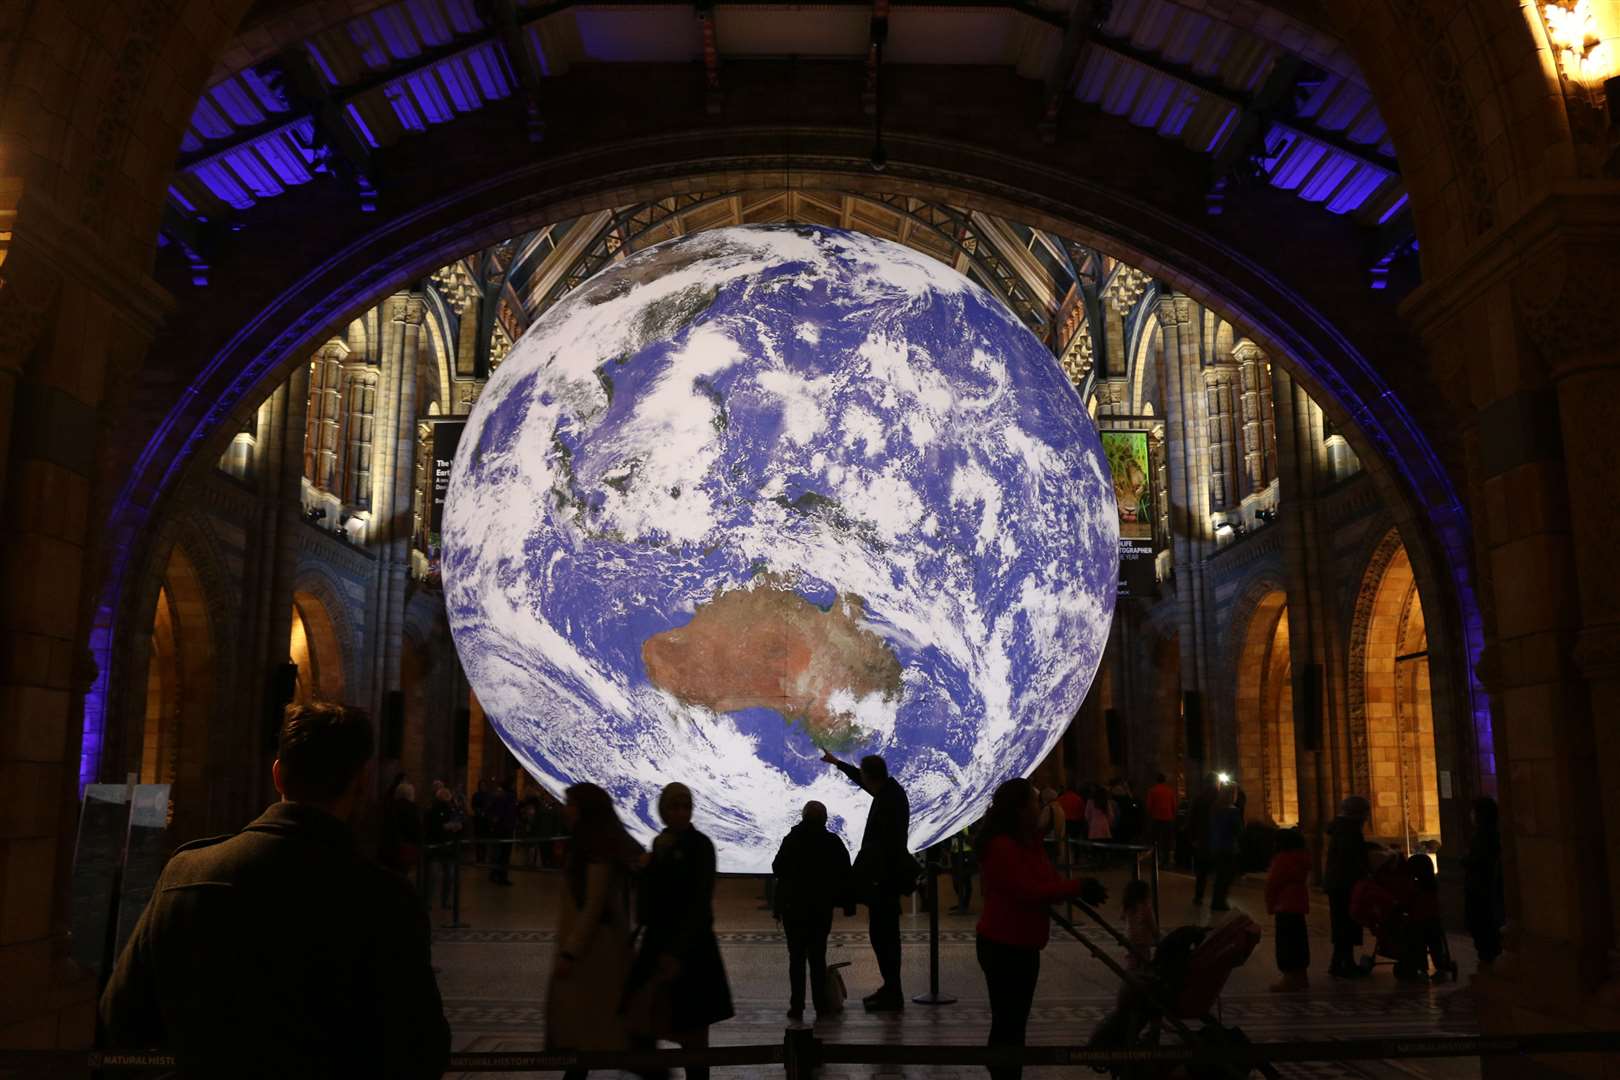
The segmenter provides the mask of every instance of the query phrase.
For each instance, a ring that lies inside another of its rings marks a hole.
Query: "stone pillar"
[[[1196,774],[1231,756],[1214,741],[1212,682],[1210,676],[1211,639],[1208,629],[1208,599],[1205,581],[1205,560],[1213,550],[1208,485],[1202,482],[1201,465],[1206,452],[1207,428],[1204,419],[1197,322],[1199,306],[1187,296],[1168,294],[1160,296],[1156,307],[1161,329],[1160,379],[1166,412],[1169,517],[1180,645],[1181,690],[1201,695],[1204,726],[1204,758],[1192,764]]]
[[[342,418],[342,390],[344,383],[344,361],[350,351],[345,341],[334,337],[318,351],[312,360],[305,446],[305,473],[312,485],[321,490],[335,493],[339,491],[336,470],[340,449],[339,441]]]
[[[368,511],[372,505],[372,465],[376,402],[378,390],[378,371],[361,356],[350,354],[343,366],[344,389],[343,458],[340,497],[347,506]]]
[[[418,294],[396,293],[384,303],[382,315],[381,389],[372,488],[374,501],[372,539],[378,556],[374,593],[376,603],[372,622],[378,631],[373,644],[373,704],[381,718],[384,695],[400,689],[400,669],[408,578],[417,431],[416,404],[417,365],[426,301]]]
[[[300,364],[260,408],[254,472],[257,478],[252,537],[245,550],[240,632],[236,635],[242,691],[247,699],[235,725],[215,725],[209,733],[209,761],[238,763],[247,783],[211,786],[208,807],[176,807],[177,818],[196,814],[176,833],[195,837],[241,827],[272,799],[270,731],[278,719],[271,711],[270,689],[277,669],[290,662],[290,644],[298,530],[308,527],[301,521],[300,478],[304,469],[310,367]]]
[[[1284,558],[1300,826],[1319,858],[1323,850],[1323,831],[1336,812],[1338,798],[1346,792],[1343,774],[1349,763],[1348,733],[1343,730],[1334,687],[1340,685],[1332,611],[1322,587],[1329,578],[1326,562],[1331,545],[1319,523],[1316,502],[1318,488],[1325,486],[1321,411],[1287,371],[1274,364],[1271,375],[1277,408],[1276,423],[1280,487],[1278,527],[1282,529]],[[1318,708],[1315,719],[1308,714],[1313,704]],[[1316,679],[1314,694],[1307,682]]]
[[[1230,510],[1241,501],[1238,467],[1237,426],[1237,379],[1239,371],[1235,364],[1217,363],[1203,368],[1208,435],[1209,488],[1211,509],[1218,511]]]
[[[1493,697],[1494,764],[1500,780],[1510,931],[1507,954],[1492,972],[1476,977],[1482,1023],[1488,1033],[1562,1028],[1612,1029],[1620,1019],[1620,785],[1620,743],[1614,718],[1620,705],[1620,580],[1614,573],[1617,530],[1615,420],[1620,403],[1620,331],[1607,308],[1620,289],[1613,253],[1620,244],[1620,214],[1613,195],[1552,195],[1515,223],[1512,246],[1486,246],[1453,277],[1428,283],[1407,306],[1459,410],[1472,414],[1469,493],[1480,568],[1487,647],[1478,667]],[[1539,1071],[1596,1074],[1603,1063],[1596,1059],[1547,1059]],[[1486,1061],[1486,1075],[1513,1076],[1512,1065]]]
[[[93,524],[96,480],[112,415],[130,400],[126,382],[142,361],[171,299],[143,273],[97,257],[108,252],[107,239],[19,182],[0,188],[0,508],[8,527],[0,558],[0,777],[8,796],[0,816],[0,881],[5,882],[0,935],[0,981],[5,987],[0,1047],[90,1046],[94,1028],[96,982],[68,961],[69,888],[80,782],[117,763],[101,761],[102,727],[86,730],[83,703],[89,695],[106,696],[106,673],[96,670],[86,645],[91,635],[111,632],[89,610],[102,545],[117,542]]]
[[[1244,475],[1247,495],[1263,490],[1274,476],[1274,429],[1271,414],[1270,380],[1263,352],[1251,340],[1243,339],[1233,348],[1233,356],[1239,368],[1239,381],[1241,388],[1242,440]]]

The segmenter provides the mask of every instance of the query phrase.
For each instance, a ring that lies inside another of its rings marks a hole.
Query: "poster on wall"
[[[1146,431],[1101,431],[1102,444],[1111,470],[1119,516],[1120,556],[1119,596],[1151,596],[1154,586],[1154,561],[1153,530],[1154,520],[1152,472]]]
[[[445,501],[455,456],[466,421],[462,419],[443,419],[433,421],[431,445],[431,503],[427,541],[430,578],[437,579],[442,548],[442,526]]]

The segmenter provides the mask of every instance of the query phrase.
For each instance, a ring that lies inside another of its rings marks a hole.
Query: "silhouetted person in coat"
[[[790,1019],[801,1020],[804,1012],[806,967],[809,972],[811,999],[819,1018],[832,1008],[825,999],[826,951],[834,909],[847,904],[846,913],[854,914],[853,902],[848,893],[851,862],[842,838],[827,830],[827,809],[821,802],[811,801],[804,807],[802,819],[785,837],[771,867],[777,879],[776,901],[789,948]]]
[[[879,990],[863,999],[868,1011],[897,1011],[904,1007],[901,973],[900,911],[902,897],[913,891],[920,868],[908,850],[909,824],[909,801],[901,785],[889,775],[884,759],[873,754],[863,758],[859,768],[839,760],[829,752],[824,752],[823,761],[834,766],[874,798],[864,829],[861,846],[852,866],[852,880],[858,894],[869,906],[869,936],[883,981]]]
[[[331,1076],[439,1077],[447,1062],[450,1034],[430,964],[430,933],[425,911],[405,880],[361,856],[348,822],[369,793],[374,734],[363,711],[321,703],[288,708],[271,777],[283,798],[238,834],[185,844],[168,862],[100,1000],[103,1046],[119,1049],[164,1048],[176,1054],[180,1076],[273,1078]]]
[[[1370,866],[1363,826],[1370,816],[1370,805],[1365,797],[1353,795],[1342,800],[1339,814],[1328,827],[1328,843],[1323,876],[1323,886],[1329,897],[1332,951],[1328,975],[1341,978],[1356,978],[1368,973],[1356,959],[1354,952],[1363,942],[1362,928],[1351,915],[1350,905],[1355,886],[1370,875]]]
[[[653,1028],[634,1032],[643,1043],[648,1035],[672,1041],[689,1050],[708,1047],[709,1027],[735,1015],[729,985],[713,926],[713,902],[717,865],[716,851],[710,839],[693,827],[693,796],[685,784],[671,783],[661,791],[657,809],[666,827],[656,838],[643,868],[638,912],[644,933],[625,988],[626,1002],[651,1004],[650,1008],[634,1008],[637,1026]],[[710,1073],[707,1066],[689,1066],[683,1071],[688,1080],[708,1080]],[[638,1074],[655,1079],[668,1074],[656,1071]]]
[[[1498,805],[1490,796],[1474,799],[1472,810],[1474,830],[1467,852],[1462,861],[1464,869],[1465,926],[1475,942],[1479,964],[1488,968],[1502,952],[1502,928],[1505,922],[1505,896]]]

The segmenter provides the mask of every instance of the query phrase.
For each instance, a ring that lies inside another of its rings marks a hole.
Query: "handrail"
[[[1510,1035],[1373,1037],[1341,1040],[1292,1040],[1268,1042],[1208,1042],[1115,1049],[1070,1045],[1006,1047],[825,1042],[811,1028],[788,1028],[781,1043],[642,1052],[452,1052],[448,1072],[561,1072],[570,1069],[643,1069],[691,1065],[730,1066],[784,1065],[785,1080],[808,1080],[821,1065],[1014,1066],[1112,1066],[1153,1063],[1192,1065],[1264,1065],[1287,1062],[1506,1057],[1572,1053],[1620,1053],[1620,1031],[1523,1033]],[[171,1070],[178,1066],[174,1055],[165,1052],[58,1050],[28,1051],[0,1050],[0,1069],[45,1075],[75,1074],[93,1069],[113,1073]]]

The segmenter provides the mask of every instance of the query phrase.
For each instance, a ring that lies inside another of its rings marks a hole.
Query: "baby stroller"
[[[1381,962],[1392,963],[1401,978],[1414,978],[1418,965],[1427,971],[1429,955],[1434,959],[1434,981],[1457,981],[1459,968],[1450,955],[1444,931],[1425,929],[1438,926],[1438,907],[1435,895],[1418,889],[1405,856],[1394,852],[1375,867],[1371,877],[1357,884],[1351,894],[1350,913],[1353,920],[1373,934],[1374,953],[1362,955],[1362,969],[1369,972]]]
[[[1165,935],[1145,967],[1128,973],[1107,953],[1082,936],[1071,923],[1054,913],[1054,920],[1124,981],[1117,1008],[1100,1023],[1087,1046],[1098,1049],[1124,1049],[1157,1046],[1166,1027],[1186,1043],[1197,1046],[1234,1046],[1249,1042],[1240,1029],[1223,1025],[1214,1014],[1220,993],[1234,968],[1246,962],[1261,938],[1260,928],[1246,916],[1236,916],[1215,929],[1185,925]],[[1239,1080],[1256,1070],[1269,1080],[1280,1076],[1268,1062],[1252,1066],[1240,1064],[1192,1066],[1188,1073],[1201,1080]],[[1132,1065],[1110,1069],[1115,1077],[1143,1080],[1168,1074],[1168,1066]],[[1075,904],[1129,951],[1135,947],[1088,904]]]

